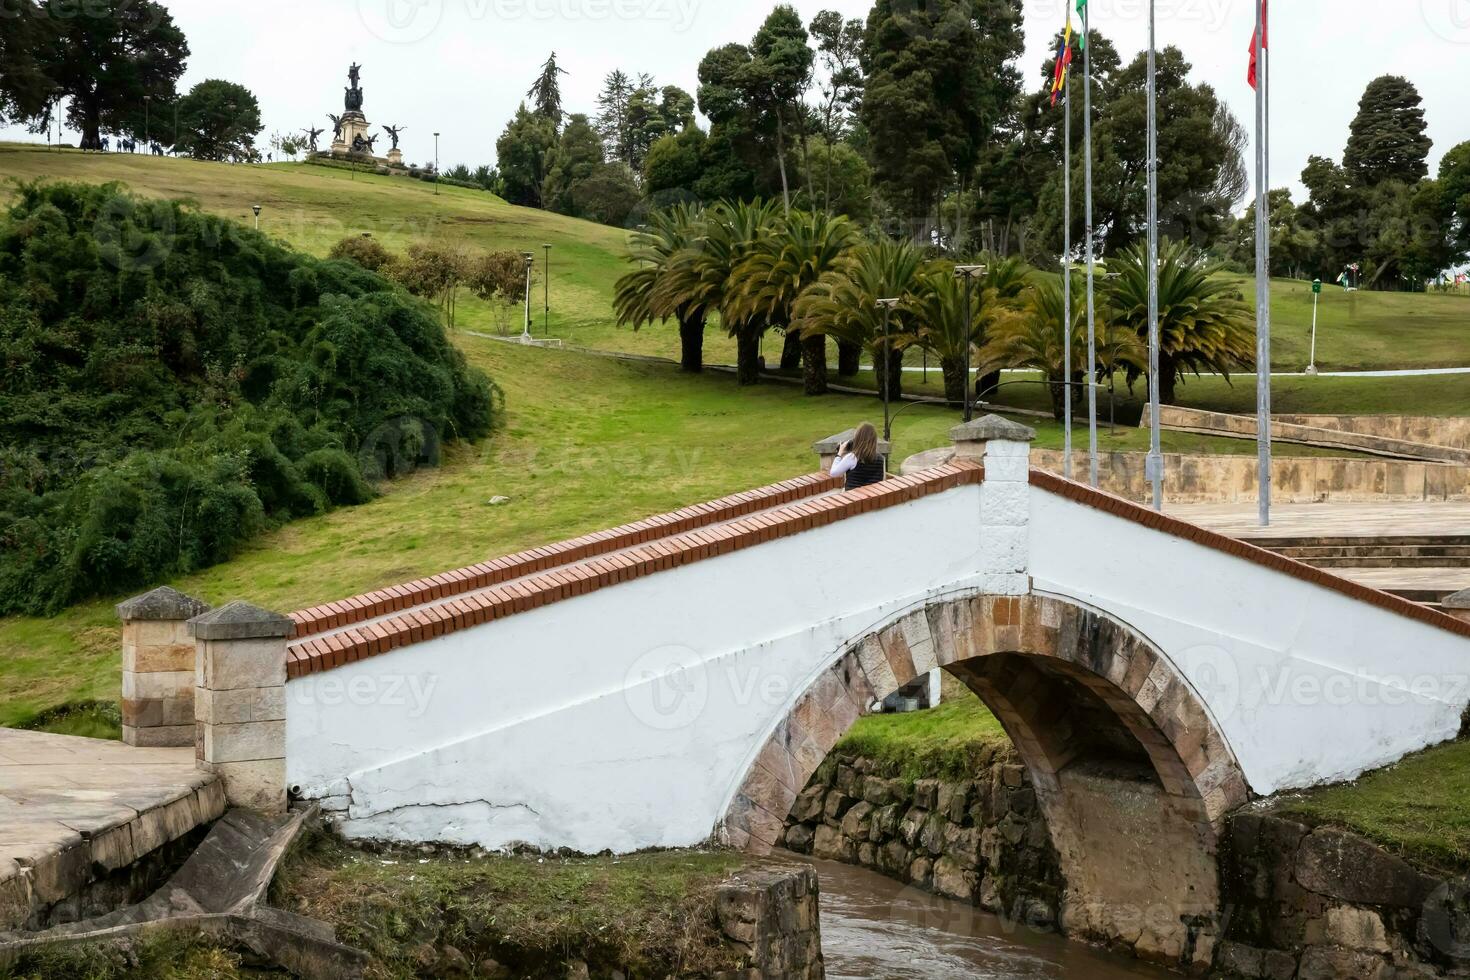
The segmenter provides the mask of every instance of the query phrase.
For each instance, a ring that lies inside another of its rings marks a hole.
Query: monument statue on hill
[[[389,135],[392,142],[392,149],[399,149],[399,140],[401,132],[405,131],[407,127],[399,126],[391,126],[385,125],[382,127]]]
[[[324,130],[309,126],[305,131],[309,148],[309,152],[314,153],[317,151],[317,144],[318,138],[326,131]],[[333,124],[340,126],[340,123]]]
[[[364,93],[359,84],[360,78],[360,65],[354,62],[350,67],[348,73],[350,85],[345,91],[344,104],[347,112],[362,112]]]

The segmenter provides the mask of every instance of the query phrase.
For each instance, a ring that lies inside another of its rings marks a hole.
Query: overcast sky
[[[325,125],[327,112],[341,112],[348,63],[361,62],[366,114],[373,125],[404,125],[403,148],[410,163],[433,158],[433,131],[440,130],[443,165],[493,163],[495,140],[551,49],[568,72],[563,90],[568,110],[592,113],[602,77],[614,68],[647,73],[695,91],[697,63],[711,46],[749,39],[774,3],[720,0],[166,0],[193,49],[181,87],[215,76],[244,83],[262,102],[266,134]],[[1273,185],[1299,187],[1298,176],[1310,153],[1340,158],[1355,106],[1367,82],[1382,73],[1408,76],[1423,94],[1433,146],[1432,167],[1449,147],[1470,139],[1470,114],[1465,108],[1470,69],[1470,0],[1323,0],[1274,5]],[[1254,13],[1250,0],[1157,0],[1158,43],[1179,45],[1194,65],[1194,78],[1212,83],[1249,129],[1255,104],[1244,77]],[[1147,44],[1147,0],[1092,0],[1092,26],[1114,40],[1126,58]],[[1027,50],[1022,68],[1033,88],[1053,33],[1062,24],[1067,0],[1025,0]],[[864,18],[871,0],[795,0],[805,18],[826,7]],[[5,138],[34,138],[12,128]]]

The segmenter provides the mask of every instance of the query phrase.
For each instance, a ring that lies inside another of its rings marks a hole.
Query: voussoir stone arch
[[[1140,634],[1097,611],[1055,596],[1033,594],[1019,597],[983,595],[935,603],[912,612],[854,642],[796,702],[765,743],[732,800],[723,825],[729,844],[757,852],[775,847],[795,797],[853,722],[877,702],[934,667],[944,667],[972,685],[997,715],[1042,789],[1055,785],[1057,774],[1071,761],[1065,743],[1044,725],[1049,705],[1027,702],[1025,686],[1006,686],[1007,674],[975,670],[988,658],[1011,655],[1045,662],[1055,674],[1072,679],[1106,705],[1145,751],[1162,787],[1169,795],[1197,805],[1201,818],[1216,827],[1225,815],[1248,800],[1249,789],[1237,761],[1192,688],[1162,654]]]

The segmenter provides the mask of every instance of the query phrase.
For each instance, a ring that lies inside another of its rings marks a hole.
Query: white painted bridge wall
[[[854,640],[933,599],[1007,589],[1006,564],[1028,563],[1035,590],[1066,597],[1106,612],[1149,638],[1193,685],[1235,753],[1254,792],[1262,794],[1346,778],[1456,735],[1466,703],[1470,641],[1255,564],[1034,489],[1029,494],[992,485],[961,488],[586,595],[288,683],[288,780],[338,814],[348,834],[404,840],[442,840],[498,847],[519,843],[589,852],[692,845],[708,839],[760,747],[811,681]]]

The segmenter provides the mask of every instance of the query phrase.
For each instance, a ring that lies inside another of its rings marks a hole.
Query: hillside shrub
[[[494,386],[453,347],[430,307],[353,261],[318,260],[292,251],[241,226],[176,202],[142,200],[114,186],[43,183],[22,186],[0,229],[0,613],[49,614],[81,599],[138,588],[228,559],[263,531],[286,521],[369,500],[375,491],[363,471],[387,475],[435,462],[440,441],[484,438],[492,428]],[[428,434],[436,453],[395,460],[406,425]]]

